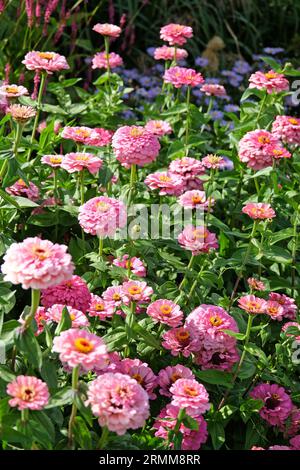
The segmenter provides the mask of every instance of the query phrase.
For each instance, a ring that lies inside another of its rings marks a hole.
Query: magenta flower
[[[69,66],[67,62],[65,57],[61,55],[54,52],[45,52],[33,51],[26,54],[24,59],[22,62],[28,70],[31,70],[45,72],[51,74],[65,69],[69,69]]]
[[[65,155],[63,159],[61,164],[61,168],[65,169],[68,173],[72,173],[81,171],[86,168],[91,174],[95,175],[99,170],[102,166],[102,160],[98,157],[93,154],[84,152],[73,152]]]
[[[172,395],[172,399],[171,404],[180,408],[186,409],[187,413],[193,416],[197,416],[206,412],[210,407],[208,394],[204,386],[198,382],[194,379],[187,379],[183,378],[179,379],[171,386],[170,391]]]
[[[183,317],[183,313],[180,308],[181,307],[170,300],[165,299],[161,299],[153,302],[149,305],[147,309],[147,313],[154,321],[162,323],[174,328],[180,326],[182,323]]]
[[[61,136],[66,139],[69,139],[82,144],[85,145],[100,147],[108,145],[111,141],[112,136],[112,132],[108,130],[101,128],[94,128],[94,129],[84,126],[76,127],[72,127],[66,126],[63,130]]]
[[[139,258],[135,257],[130,258],[128,254],[124,254],[121,258],[117,258],[113,260],[113,265],[121,267],[128,270],[129,269],[131,273],[137,276],[141,277],[145,277],[146,275],[146,268],[143,261]]]
[[[276,214],[275,211],[274,211],[270,205],[271,204],[261,203],[248,203],[242,208],[242,212],[246,214],[253,219],[261,219],[259,220],[275,218]]]
[[[200,350],[200,341],[198,337],[193,334],[191,330],[187,327],[183,326],[183,327],[174,328],[162,334],[162,339],[163,337],[162,345],[165,349],[170,350],[173,356],[177,356],[181,353],[184,357],[188,357],[194,352]]]
[[[296,320],[297,306],[294,299],[283,294],[275,293],[276,292],[272,293],[269,294],[269,300],[275,301],[279,303],[283,308],[283,317],[292,320]]]
[[[213,198],[207,199],[204,191],[194,190],[189,190],[191,191],[187,191],[179,197],[178,202],[182,207],[194,209],[200,209],[207,210],[210,205],[211,208],[214,204],[214,202],[215,202]]]
[[[184,49],[179,48],[171,47],[164,45],[164,46],[156,48],[154,51],[154,59],[157,60],[164,60],[166,61],[171,60],[171,61],[175,59],[180,61],[188,57],[188,52]]]
[[[112,52],[108,54],[105,52],[100,52],[95,54],[92,60],[92,69],[103,69],[101,68],[107,69],[109,63],[109,68],[112,69],[118,67],[123,66],[123,60],[119,54]]]
[[[286,116],[278,115],[272,125],[272,132],[276,138],[287,144],[291,144],[300,145],[300,119],[290,116]]]
[[[87,318],[82,311],[80,311],[70,306],[66,305],[58,304],[53,304],[47,311],[47,321],[59,323],[61,319],[64,308],[67,308],[70,318],[72,322],[72,328],[76,328],[85,327],[89,326],[89,322]]]
[[[282,425],[289,415],[293,407],[293,405],[290,396],[286,393],[284,388],[276,384],[263,383],[255,387],[250,393],[250,397],[259,400],[263,400],[263,406],[260,410],[259,413],[262,419],[266,420],[270,425],[274,426],[278,426]]]
[[[108,359],[106,346],[100,337],[85,330],[77,329],[72,328],[61,332],[61,335],[55,337],[53,341],[53,352],[59,353],[59,358],[61,362],[72,368],[79,366],[85,371],[89,371],[96,367],[99,369],[104,369],[107,365],[107,359]]]
[[[153,390],[157,387],[157,378],[147,363],[144,363],[138,359],[132,359],[126,358],[118,363],[118,372],[125,374],[131,377],[137,381],[144,389],[147,393],[150,399],[156,399],[157,397]]]
[[[168,122],[167,121],[159,120],[151,120],[146,123],[145,128],[148,131],[153,134],[157,136],[161,136],[165,135],[173,133],[172,132],[172,128]]]
[[[188,26],[177,24],[171,23],[164,26],[160,29],[160,38],[167,42],[171,45],[177,45],[181,46],[185,44],[187,39],[193,37],[193,29]]]
[[[190,379],[194,379],[195,377],[191,370],[191,369],[180,364],[173,366],[169,366],[159,371],[158,376],[157,382],[160,387],[159,391],[160,395],[165,395],[163,396],[171,397],[172,395],[169,390],[173,383],[175,383],[177,379],[183,378]]]
[[[264,313],[270,316],[273,320],[282,321],[284,313],[284,309],[282,305],[279,304],[279,302],[270,300],[268,300],[265,305]]]
[[[18,179],[12,186],[8,187],[5,189],[7,193],[13,196],[17,196],[26,197],[31,200],[35,201],[39,199],[40,193],[39,189],[33,182],[29,182],[28,186],[22,179]]]
[[[67,305],[83,312],[86,312],[90,304],[91,296],[90,292],[85,281],[79,276],[73,274],[72,278],[57,285],[54,288],[50,287],[47,289],[42,291],[41,302],[44,307],[48,308],[55,304],[60,304]]]
[[[285,323],[282,328],[282,331],[289,337],[293,337],[296,341],[300,341],[300,327],[299,323],[290,321],[290,322]],[[298,329],[299,331],[299,336],[295,336],[291,334],[287,333],[287,331],[289,327],[294,327]]]
[[[207,349],[203,348],[195,353],[195,363],[201,366],[202,370],[211,369],[227,371],[230,371],[234,365],[238,362],[240,358],[236,346],[231,344],[226,339],[223,344],[218,345],[216,344],[213,349]]]
[[[112,302],[107,301],[103,300],[100,296],[92,294],[91,293],[91,297],[90,304],[87,311],[88,315],[92,317],[97,317],[101,320],[105,320],[107,318],[112,318],[112,317],[114,313],[114,303]]]
[[[54,168],[60,168],[64,157],[63,155],[53,154],[55,155],[45,155],[41,158],[41,162],[45,164]]]
[[[98,417],[100,426],[107,426],[109,430],[115,432],[119,435],[123,435],[129,429],[136,429],[144,426],[146,420],[149,416],[149,400],[148,395],[138,382],[127,375],[116,373],[106,373],[89,383],[87,392],[88,398],[86,404],[91,406],[93,414]]]
[[[168,172],[157,172],[147,176],[144,182],[151,190],[159,189],[159,195],[179,195],[182,191],[184,187],[184,181],[181,177]]]
[[[2,271],[4,275],[4,280],[16,284],[22,284],[23,289],[33,288],[34,289],[42,289],[59,284],[62,282],[71,278],[73,273],[74,267],[70,254],[67,253],[67,246],[63,245],[55,244],[47,240],[42,240],[37,237],[30,237],[19,243],[13,243],[8,249],[4,257],[4,262],[2,266]]]
[[[190,86],[194,87],[204,83],[204,79],[201,73],[196,72],[194,69],[185,68],[185,67],[174,66],[166,70],[163,77],[165,83],[170,83],[176,88],[180,88],[183,86]]]
[[[102,36],[106,36],[114,38],[118,38],[120,36],[121,32],[122,31],[120,27],[112,24],[105,23],[103,24],[98,23],[93,27],[93,31],[94,31],[102,35]]]
[[[284,75],[271,70],[265,73],[258,71],[251,75],[249,79],[249,88],[254,88],[259,89],[266,90],[268,94],[277,93],[289,90],[289,84],[288,80],[284,76]]]
[[[143,166],[155,160],[159,153],[160,145],[158,138],[142,126],[123,126],[116,131],[112,139],[112,147],[117,158],[121,163],[124,166],[128,168],[133,164],[137,164],[139,166]]]
[[[191,251],[194,256],[198,255],[202,253],[208,253],[210,250],[218,248],[218,242],[215,234],[208,231],[205,227],[201,226],[196,227],[191,225],[189,225],[179,234],[178,239],[179,244],[185,249]]]
[[[27,376],[21,375],[17,376],[15,380],[7,385],[7,394],[14,398],[9,400],[9,405],[12,407],[16,407],[20,410],[28,409],[33,410],[42,410],[47,404],[49,400],[49,392],[47,384],[41,380],[33,376]]]
[[[100,237],[105,237],[114,235],[117,229],[125,226],[127,221],[127,217],[125,205],[121,201],[104,196],[100,196],[91,199],[83,205],[79,207],[79,223],[85,232],[93,235],[97,235]]]

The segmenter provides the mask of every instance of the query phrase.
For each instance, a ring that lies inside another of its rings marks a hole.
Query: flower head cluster
[[[36,111],[33,107],[29,106],[26,106],[18,104],[12,104],[6,109],[6,113],[7,113],[11,114],[12,119],[18,123],[25,125],[31,118],[35,117],[36,113]]]
[[[123,166],[127,167],[127,168],[134,164],[141,166],[150,163],[155,160],[159,153],[160,147],[159,141],[156,135],[155,135],[144,127],[140,126],[123,126],[116,131],[112,139],[112,146],[116,156],[117,160],[119,160]]]
[[[180,308],[180,306],[170,300],[165,299],[161,299],[155,301],[149,305],[147,309],[147,313],[152,319],[156,321],[167,325],[171,327],[177,327],[182,324],[183,317],[183,313]]]
[[[184,186],[184,181],[181,177],[168,172],[157,172],[147,176],[144,182],[151,190],[159,189],[159,195],[173,195],[175,196],[181,194]]]
[[[108,318],[112,318],[112,317],[114,313],[114,303],[109,301],[106,301],[99,296],[94,294],[91,294],[91,298],[89,306],[87,310],[88,315],[92,317],[97,317],[101,320],[104,320]]]
[[[214,199],[212,198],[207,199],[204,191],[196,190],[191,190],[184,193],[179,197],[178,202],[182,207],[194,209],[195,208],[199,209],[200,208],[204,210],[207,210],[209,206],[212,207],[214,203]]]
[[[275,426],[279,426],[283,424],[290,414],[292,410],[293,405],[290,396],[286,392],[284,388],[276,384],[270,384],[264,383],[255,387],[250,393],[251,398],[263,401],[263,405],[259,412],[261,418],[267,421],[271,425]]]
[[[90,292],[85,281],[79,276],[73,275],[70,279],[59,284],[54,287],[50,287],[42,291],[41,302],[44,307],[48,308],[55,304],[67,305],[83,312],[86,312],[90,304],[91,296]]]
[[[4,85],[0,86],[0,96],[4,96],[8,99],[13,99],[21,96],[28,95],[28,90],[24,86],[11,84],[11,85],[6,84],[8,85]]]
[[[204,83],[204,79],[201,73],[197,72],[193,69],[183,67],[175,66],[166,70],[163,77],[165,83],[170,83],[176,88],[180,88],[183,86],[189,86],[194,87]]]
[[[67,62],[65,57],[57,53],[53,52],[47,52],[31,51],[26,54],[24,59],[22,62],[26,67],[29,70],[44,72],[51,74],[65,69],[69,69],[69,66]]]
[[[31,200],[35,201],[39,199],[40,193],[39,189],[33,182],[29,182],[28,186],[23,179],[19,179],[12,185],[6,188],[6,192],[11,195],[15,196],[19,196],[26,197]]]
[[[193,36],[193,31],[191,27],[179,24],[171,23],[164,26],[160,29],[160,38],[167,42],[171,45],[177,45],[181,46],[185,44],[187,40]]]
[[[176,364],[175,366],[169,366],[159,371],[157,381],[159,387],[160,385],[159,393],[164,396],[171,397],[172,395],[170,391],[170,388],[175,381],[181,378],[190,379],[194,379],[195,377],[191,370],[187,367],[180,364]]]
[[[140,258],[134,257],[130,257],[127,253],[120,258],[117,258],[113,260],[113,265],[121,267],[128,270],[133,274],[140,277],[145,277],[146,275],[146,268],[143,262]]]
[[[16,407],[20,410],[28,409],[31,410],[42,410],[47,404],[49,400],[49,392],[47,384],[41,380],[33,376],[18,375],[15,380],[7,385],[7,394],[12,397],[9,401],[9,405],[12,407]]]
[[[76,328],[85,327],[89,326],[89,322],[87,318],[82,311],[76,309],[72,307],[60,304],[53,304],[47,311],[47,321],[52,322],[59,323],[62,317],[63,312],[65,307],[67,309],[72,323],[72,328]]]
[[[118,67],[123,66],[123,61],[122,57],[118,54],[111,51],[108,55],[106,52],[100,52],[95,54],[92,60],[92,68],[95,69],[100,69],[105,68],[103,69],[108,69],[108,65],[110,69],[112,69]]]
[[[202,162],[198,160],[191,157],[186,157],[174,160],[170,163],[169,168],[169,173],[176,175],[177,177],[181,177],[184,181],[184,185],[183,192],[189,190],[198,189],[202,189],[202,182],[199,178],[199,176],[205,174],[205,168]]]
[[[265,73],[258,71],[251,75],[249,79],[249,88],[254,88],[262,90],[266,90],[268,94],[277,93],[288,90],[289,88],[289,84],[288,80],[284,76],[284,75],[271,70]]]
[[[121,32],[122,31],[120,27],[116,25],[106,23],[102,24],[98,23],[93,27],[93,31],[94,31],[104,36],[115,38],[117,38],[120,36]]]
[[[87,127],[83,126],[77,127],[70,127],[66,126],[63,130],[61,136],[66,139],[70,139],[78,143],[85,145],[100,147],[108,145],[111,141],[112,136],[112,132],[108,130],[101,128],[94,128],[94,129]]]
[[[91,199],[79,208],[79,223],[85,232],[102,237],[110,236],[114,234],[118,228],[121,228],[125,226],[127,218],[125,205],[121,201],[104,196],[100,196]]]
[[[276,137],[278,139],[287,144],[291,144],[300,145],[300,119],[295,117],[289,116],[285,116],[278,115],[272,125],[272,132]]]
[[[275,217],[276,215],[275,211],[274,211],[270,205],[271,204],[261,203],[248,203],[242,208],[242,212],[246,214],[253,219],[261,219],[259,220],[267,219],[271,219]]]
[[[187,357],[200,349],[200,340],[193,330],[185,325],[181,327],[173,328],[163,333],[162,338],[163,338],[162,345],[165,349],[170,350],[172,355],[176,357],[181,353],[183,357]]]
[[[184,49],[172,47],[169,47],[165,45],[164,46],[156,48],[154,51],[154,58],[157,60],[161,60],[170,61],[174,59],[179,61],[184,59],[188,57],[188,52]]]
[[[102,166],[102,160],[98,157],[93,154],[84,152],[73,152],[65,155],[61,163],[61,167],[69,173],[73,173],[81,171],[86,168],[91,174],[96,174]]]
[[[218,248],[218,242],[215,234],[209,231],[203,226],[196,226],[189,225],[179,234],[178,239],[179,244],[185,249],[191,251],[193,255],[197,255],[201,253],[208,253],[210,250]]]
[[[205,84],[201,87],[201,91],[207,95],[208,96],[216,96],[221,97],[226,96],[226,91],[223,85],[208,83],[209,84]]]
[[[153,134],[157,136],[161,136],[172,133],[172,128],[168,122],[167,121],[159,120],[151,120],[146,123],[145,128],[148,131]]]
[[[41,158],[41,162],[49,166],[55,168],[60,168],[64,157],[63,155],[54,154],[52,155],[45,155]]]

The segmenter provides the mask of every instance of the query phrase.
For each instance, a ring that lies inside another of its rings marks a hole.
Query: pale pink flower
[[[154,399],[158,397],[155,395],[154,390],[157,386],[157,378],[147,363],[144,363],[138,359],[132,359],[126,358],[118,363],[118,372],[128,375],[137,381],[144,389],[147,393],[150,399]]]
[[[67,308],[70,318],[72,322],[72,328],[76,328],[85,327],[89,326],[89,322],[87,318],[82,311],[76,309],[70,306],[61,304],[53,304],[47,311],[48,321],[53,322],[59,323],[61,319],[64,308]]]
[[[66,126],[63,130],[61,136],[66,139],[70,139],[81,144],[86,145],[100,147],[108,145],[111,141],[112,136],[112,132],[108,130],[101,128],[91,128],[84,126],[76,127],[72,127]]]
[[[37,336],[43,332],[44,330],[45,325],[48,319],[48,317],[47,312],[45,308],[39,306],[36,311],[35,316],[34,318],[37,325],[37,330],[35,333],[36,337]]]
[[[161,388],[159,390],[160,395],[165,395],[163,396],[171,397],[172,395],[169,390],[173,383],[177,380],[181,378],[194,379],[195,377],[191,369],[180,364],[173,366],[168,366],[165,368],[160,370],[158,374],[158,378],[157,380],[158,384]]]
[[[264,406],[260,409],[259,413],[262,419],[266,420],[270,424],[274,426],[278,425],[282,425],[289,415],[292,410],[293,406],[290,396],[286,393],[284,388],[276,384],[262,383],[254,388],[250,393],[250,397],[264,402]]]
[[[94,31],[104,36],[113,37],[113,38],[117,38],[120,36],[121,32],[122,31],[120,27],[116,25],[106,23],[102,24],[98,23],[93,27],[93,31]]]
[[[171,404],[180,408],[184,408],[187,412],[193,416],[197,416],[206,412],[210,407],[208,394],[204,386],[198,382],[194,379],[188,379],[182,378],[174,382],[170,389],[170,393],[172,394],[172,399]]]
[[[40,193],[39,189],[33,182],[29,182],[28,186],[22,179],[18,179],[13,185],[6,188],[5,189],[7,193],[13,196],[17,196],[26,197],[31,200],[35,201],[39,199]]]
[[[154,50],[154,59],[157,60],[166,60],[164,61],[173,60],[179,60],[179,61],[184,59],[188,57],[188,52],[184,49],[179,48],[171,47],[165,45],[160,47],[159,47]]]
[[[193,29],[189,26],[181,25],[179,24],[171,23],[164,26],[160,29],[160,38],[167,42],[171,45],[177,45],[181,46],[185,44],[187,39],[193,37]]]
[[[52,155],[45,155],[41,158],[41,162],[45,164],[54,168],[60,168],[64,157],[63,155],[54,154]]]
[[[91,294],[91,299],[90,304],[87,311],[88,315],[92,317],[97,317],[101,320],[105,320],[107,318],[112,318],[112,317],[114,313],[114,303],[112,302],[106,301],[99,296],[94,294]]]
[[[170,350],[173,356],[177,356],[181,353],[184,357],[188,357],[192,353],[200,349],[200,341],[197,337],[193,335],[191,330],[184,326],[182,327],[174,328],[162,334],[162,339],[163,337],[162,345],[164,348]]]
[[[144,182],[151,190],[159,189],[159,195],[175,195],[173,196],[179,195],[182,191],[184,187],[184,181],[181,177],[168,172],[157,172],[147,176]]]
[[[41,302],[44,307],[48,308],[55,304],[61,304],[69,306],[81,311],[85,313],[88,308],[90,303],[91,295],[87,285],[85,281],[81,277],[77,275],[73,275],[70,279],[59,284],[54,287],[49,287],[48,289],[41,291]]]
[[[113,303],[114,307],[119,307],[124,304],[128,306],[129,300],[129,299],[125,293],[122,287],[123,286],[111,286],[104,291],[102,295],[103,299],[107,302],[109,302]]]
[[[278,115],[272,125],[272,133],[280,140],[285,143],[289,144],[293,144],[300,145],[300,119],[290,116],[286,116]]]
[[[202,210],[207,210],[210,205],[211,208],[214,204],[214,202],[215,202],[213,198],[207,199],[204,191],[194,190],[189,190],[191,191],[187,191],[179,197],[178,202],[182,207],[194,209],[195,208],[199,209],[200,208],[204,209]]]
[[[217,249],[219,245],[215,234],[209,231],[203,226],[199,226],[187,225],[184,229],[178,236],[178,241],[181,246],[185,249],[191,251],[194,256],[195,256],[201,253],[208,253],[210,250]]]
[[[140,258],[134,257],[130,258],[128,254],[124,254],[121,258],[117,258],[113,260],[113,265],[121,267],[128,270],[133,274],[140,277],[145,277],[146,275],[146,268],[143,262]]]
[[[95,380],[89,383],[87,392],[88,398],[86,404],[90,405],[94,415],[98,417],[100,426],[106,426],[111,431],[115,432],[119,435],[123,435],[129,429],[136,429],[144,426],[146,420],[149,416],[149,400],[148,395],[138,382],[127,375],[116,373],[106,373],[101,375]]]
[[[136,164],[140,166],[150,163],[155,160],[159,153],[160,145],[158,138],[142,126],[123,126],[116,131],[112,139],[112,147],[117,158],[123,166],[129,168],[132,164]]]
[[[269,300],[275,301],[279,303],[283,308],[283,317],[292,320],[296,320],[297,306],[294,299],[283,294],[275,293],[276,292],[272,293],[269,294]]]
[[[61,164],[61,167],[69,173],[73,173],[79,171],[81,171],[86,168],[91,174],[95,175],[99,170],[102,166],[102,160],[98,157],[93,154],[84,152],[73,152],[65,155]]]
[[[202,159],[202,162],[205,167],[205,168],[212,169],[218,169],[224,167],[226,164],[225,160],[221,157],[218,156],[214,154],[208,154],[207,156]]]
[[[266,303],[264,311],[264,313],[270,316],[273,320],[282,321],[284,313],[284,309],[282,305],[279,304],[279,302],[270,300],[269,299]]]
[[[28,52],[25,56],[24,60],[22,62],[28,70],[32,70],[44,72],[51,74],[65,69],[69,69],[69,66],[67,62],[65,57],[57,53],[53,52],[47,52],[31,51],[33,52]]]
[[[273,162],[273,158],[288,158],[288,154],[290,155],[280,144],[280,142],[275,135],[267,131],[258,129],[246,133],[239,143],[239,158],[242,162],[246,163],[248,167],[257,170],[272,166]]]
[[[164,82],[172,84],[176,88],[180,88],[183,86],[191,86],[193,87],[204,83],[204,79],[201,73],[197,72],[193,69],[183,67],[175,66],[166,70],[163,76]]]
[[[159,120],[151,120],[146,123],[145,128],[148,131],[157,136],[161,136],[172,133],[172,128],[168,122],[167,121]]]
[[[108,55],[106,52],[100,52],[95,54],[92,60],[92,68],[95,69],[100,69],[102,68],[107,69],[109,63],[109,68],[112,69],[118,67],[123,66],[123,60],[119,54],[112,52],[111,51]]]
[[[28,95],[28,89],[23,86],[12,84],[13,85],[6,84],[8,85],[4,85],[0,86],[0,96],[3,96],[9,99],[16,98],[21,96]]]
[[[93,367],[97,367],[98,369],[105,368],[107,364],[107,350],[103,341],[100,337],[85,330],[71,328],[60,333],[60,335],[55,337],[53,341],[53,352],[58,352],[61,363],[65,363],[72,368],[79,366],[85,371],[89,371],[93,369]]]
[[[9,405],[12,407],[16,407],[20,410],[28,409],[33,410],[41,410],[48,404],[49,398],[49,392],[47,384],[41,380],[33,376],[18,375],[15,380],[8,384],[6,390],[8,395],[12,396],[13,398],[9,400]]]
[[[70,254],[67,253],[67,246],[64,245],[54,244],[50,241],[41,239],[37,237],[30,237],[19,243],[13,243],[8,249],[4,257],[4,262],[2,266],[2,271],[4,275],[4,280],[16,284],[22,284],[23,289],[44,289],[48,287],[56,285],[71,278],[73,273],[74,267]]]
[[[268,94],[277,93],[289,90],[289,84],[288,80],[284,76],[284,75],[271,70],[265,73],[260,71],[258,71],[252,74],[249,79],[249,88],[254,88],[259,89],[266,90]]]
[[[266,306],[266,302],[264,299],[257,297],[253,295],[247,295],[242,297],[238,300],[238,304],[240,308],[251,314],[259,314],[264,313]]]
[[[221,97],[226,96],[226,91],[223,85],[208,83],[209,84],[205,84],[199,89],[208,96],[216,96]]]
[[[125,205],[120,201],[116,199],[104,196],[100,196],[91,199],[83,205],[79,207],[79,223],[85,232],[102,237],[110,236],[114,235],[117,229],[124,227],[127,221],[127,217]]]
[[[270,205],[271,204],[261,203],[248,203],[242,208],[242,212],[246,214],[253,219],[261,219],[259,220],[275,218],[276,214],[275,211],[274,211]]]
[[[33,107],[29,106],[25,106],[18,104],[13,104],[6,108],[5,110],[6,114],[11,114],[12,119],[18,123],[25,125],[29,120],[36,116],[36,111]]]
[[[164,299],[160,299],[151,303],[147,308],[147,313],[154,321],[162,323],[167,325],[171,327],[177,327],[182,324],[183,317],[183,313],[180,308],[181,307],[170,300]]]
[[[98,147],[101,147],[106,146],[111,143],[112,137],[114,132],[103,128],[94,128],[90,136],[86,141],[86,145]]]
[[[206,442],[208,435],[207,429],[207,425],[202,415],[194,417],[198,424],[198,430],[192,430],[187,427],[182,423],[179,428],[179,432],[183,435],[181,445],[181,450],[194,450],[198,451],[202,444]],[[156,419],[152,428],[156,429],[155,436],[164,439],[166,442],[168,439],[169,433],[176,426],[178,414],[179,414],[180,408],[170,404],[161,410],[159,415]],[[170,442],[170,447],[174,447],[174,444]]]
[[[184,187],[183,191],[191,190],[196,189],[202,189],[203,185],[202,181],[197,176],[205,174],[205,168],[201,162],[191,157],[182,157],[184,158],[174,160],[170,163],[169,168],[169,173],[182,177],[184,181]]]
[[[251,289],[259,291],[263,291],[267,289],[266,288],[265,284],[261,281],[255,278],[249,278],[247,279],[248,285],[249,285]]]
[[[126,297],[132,302],[147,302],[151,299],[150,298],[153,293],[153,289],[149,286],[148,286],[146,282],[142,281],[127,281],[122,284],[122,289]]]

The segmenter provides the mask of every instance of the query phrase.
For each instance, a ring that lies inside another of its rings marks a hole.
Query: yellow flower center
[[[292,124],[295,125],[299,125],[299,124],[298,120],[294,118],[290,118],[288,121]]]
[[[62,157],[58,156],[54,156],[50,157],[50,162],[53,164],[60,164],[62,161]]]
[[[198,394],[197,389],[196,391],[193,387],[185,386],[184,389],[185,393],[190,396],[192,397],[196,397]]]
[[[173,383],[177,381],[176,380],[180,379],[181,377],[181,375],[177,373],[173,373],[170,378]]]
[[[78,154],[77,156],[76,154],[75,160],[78,161],[86,161],[90,158],[86,155],[82,154]]]
[[[192,197],[192,202],[195,204],[197,204],[201,202],[202,200],[201,196],[199,195],[195,195],[193,196]]]
[[[205,231],[197,229],[193,231],[193,235],[195,239],[204,239],[205,237]]]
[[[132,374],[132,378],[136,380],[140,385],[143,383],[143,377],[139,374],[138,373],[133,375]]]
[[[40,58],[44,59],[49,60],[53,59],[54,55],[53,53],[47,52],[40,52],[39,55]]]
[[[109,205],[106,203],[102,201],[98,201],[100,202],[97,202],[97,209],[101,212],[105,212],[109,209]]]
[[[171,178],[169,176],[165,175],[161,175],[160,177],[159,175],[159,180],[163,182],[170,182],[171,180]]]
[[[176,333],[176,338],[177,338],[179,342],[184,342],[189,339],[190,335],[188,331],[179,331],[177,332]]]
[[[75,134],[81,137],[86,138],[84,137],[89,137],[91,133],[90,132],[88,129],[84,129],[80,128],[78,129],[76,129]]]
[[[212,326],[217,326],[215,327],[222,325],[223,321],[219,315],[215,315],[211,317],[210,318],[210,322]]]
[[[81,337],[75,339],[74,344],[75,348],[80,352],[86,354],[90,353],[94,348],[94,346],[88,339]]]
[[[165,304],[161,306],[160,305],[160,310],[163,315],[170,315],[170,314],[172,310],[171,306],[170,306],[166,304]]]
[[[121,297],[118,293],[114,293],[112,297],[114,301],[118,301],[121,300]]]
[[[130,136],[133,137],[138,137],[142,135],[143,134],[143,130],[136,127],[135,127],[130,130]]]
[[[142,290],[142,288],[138,286],[132,286],[128,288],[128,292],[132,295],[134,295],[141,294]]]
[[[69,315],[71,316],[70,317],[71,321],[74,321],[76,317],[74,313],[73,313]]]
[[[7,86],[6,88],[6,92],[13,94],[16,94],[18,91],[18,87],[16,86]]]
[[[32,251],[34,256],[40,260],[41,261],[45,260],[48,256],[49,258],[49,252],[44,249],[39,247],[40,246],[36,246],[35,248],[34,246]]]
[[[23,179],[19,179],[17,182],[18,184],[24,187],[28,187],[27,186]]]
[[[265,77],[268,79],[272,79],[277,77],[277,74],[273,72],[267,72],[266,74],[265,72]]]
[[[283,150],[279,149],[273,149],[273,153],[274,155],[279,156],[283,154]]]
[[[258,142],[262,144],[269,144],[270,142],[270,141],[269,137],[263,135],[258,137]]]
[[[95,305],[95,309],[98,313],[99,312],[104,310],[104,304],[98,303]]]
[[[27,402],[32,402],[34,399],[36,394],[34,389],[29,387],[25,387],[21,390],[20,397],[21,399]]]

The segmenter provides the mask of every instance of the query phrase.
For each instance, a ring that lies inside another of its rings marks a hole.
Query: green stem
[[[258,180],[256,176],[255,175],[254,180],[255,186],[258,197],[259,197],[260,191]]]
[[[84,169],[81,171],[80,172],[79,182],[80,188],[80,200],[82,206],[84,203]]]
[[[176,423],[173,430],[169,432],[168,441],[168,447],[170,447],[170,445],[174,440],[180,431],[180,427],[183,420],[185,416],[185,409],[180,409],[178,414]],[[174,442],[174,450],[179,450],[181,449],[177,449],[177,447]]]
[[[188,149],[189,133],[190,115],[190,94],[191,90],[189,85],[187,88],[186,102],[187,106],[186,124],[184,125],[186,126],[185,131],[185,156],[189,155],[188,154]]]
[[[29,417],[29,410],[27,407],[26,409],[22,409],[21,412],[21,422],[23,426],[27,424]]]
[[[53,193],[55,200],[55,204],[56,206],[57,190],[57,171],[55,167],[53,170]]]
[[[35,289],[31,289],[31,307],[30,312],[28,316],[25,321],[24,326],[23,325],[24,330],[28,328],[31,324],[34,317],[37,309],[39,305],[40,299],[40,290]]]
[[[296,256],[298,240],[298,234],[297,230],[298,226],[298,217],[300,206],[300,205],[298,205],[297,210],[295,214],[295,217],[293,227],[292,251],[292,269],[291,273],[292,283],[292,297],[294,297],[295,286],[296,278]]]
[[[105,425],[103,428],[102,426],[102,431],[101,438],[100,438],[98,446],[99,450],[100,450],[104,449],[107,442],[107,439],[109,435],[109,431],[107,427]]]
[[[184,276],[179,286],[179,291],[183,291],[182,290],[185,284],[187,276],[189,272],[189,271],[192,267],[196,258],[195,255],[192,255],[191,257],[188,265]]]
[[[202,264],[202,266],[195,280],[192,285],[187,297],[187,302],[189,302],[200,279],[203,271],[206,264],[206,259],[205,259]]]
[[[18,153],[18,149],[19,145],[22,135],[23,130],[23,126],[21,123],[17,123],[17,125],[15,135],[14,144],[12,150],[13,153],[15,158],[17,157]],[[3,163],[0,172],[0,181],[2,181],[2,180],[5,175],[8,165],[8,161],[6,158]]]
[[[109,38],[106,36],[104,36],[105,48],[106,59],[107,65],[107,69],[108,79],[109,91],[110,89],[110,71],[109,54]]]
[[[137,168],[136,164],[132,164],[131,166],[130,181],[130,186],[127,203],[128,207],[131,205],[131,201],[132,201],[135,190],[135,186],[137,179]]]
[[[261,103],[258,114],[257,113],[256,123],[256,127],[258,126],[259,128],[259,120],[263,111],[263,107],[264,108],[267,97],[267,92],[265,92],[265,94],[261,102]]]
[[[207,197],[209,202],[208,205],[206,219],[206,225],[208,228],[209,219],[211,211],[212,203],[212,197],[214,181],[215,173],[214,169],[212,169],[207,190]]]
[[[39,117],[41,109],[42,99],[46,81],[46,73],[42,72],[41,76],[41,80],[39,90],[37,104],[37,110],[34,122],[31,136],[30,143],[32,145],[34,141],[37,128],[39,120]],[[27,161],[29,161],[31,156],[32,148],[30,148],[29,151],[27,158]]]
[[[75,366],[77,367],[73,368],[72,375],[72,388],[74,396],[73,397],[73,401],[71,413],[69,421],[68,430],[68,443],[69,447],[71,447],[73,443],[73,428],[77,412],[77,407],[75,403],[75,397],[78,391],[79,371],[79,366]]]
[[[101,237],[99,237],[99,255],[102,259],[103,256],[103,253],[104,239]]]

